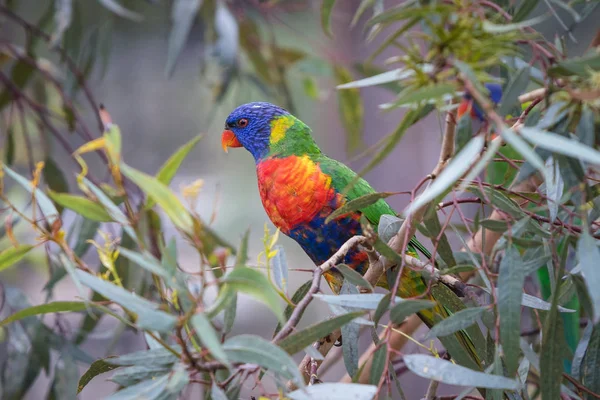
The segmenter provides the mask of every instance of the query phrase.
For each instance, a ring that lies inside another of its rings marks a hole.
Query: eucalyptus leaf
[[[486,307],[475,307],[471,308],[467,308],[458,312],[439,322],[433,326],[427,335],[428,338],[431,338],[449,335],[462,330],[476,323],[484,312],[489,308]]]
[[[166,75],[171,77],[180,54],[184,47],[199,9],[203,1],[201,0],[175,0],[172,5],[171,12],[172,27],[169,35],[167,59],[166,70]]]
[[[582,233],[577,243],[577,254],[587,288],[591,298],[594,312],[592,319],[595,325],[600,321],[600,289],[600,270],[598,267],[598,260],[600,260],[600,250],[597,245],[597,241],[585,229]]]
[[[299,389],[288,394],[286,396],[293,400],[372,400],[377,393],[377,386],[351,383],[323,383],[321,384],[309,386],[303,389]]]

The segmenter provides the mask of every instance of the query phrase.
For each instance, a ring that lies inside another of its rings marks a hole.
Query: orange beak
[[[229,130],[224,130],[222,134],[222,146],[223,150],[227,153],[229,147],[242,147],[242,145],[238,140],[233,131]]]

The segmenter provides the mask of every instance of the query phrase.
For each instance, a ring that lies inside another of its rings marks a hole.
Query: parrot
[[[253,102],[239,106],[227,117],[222,135],[222,149],[227,153],[229,148],[246,148],[254,158],[259,192],[263,206],[272,223],[284,234],[296,241],[315,264],[320,265],[331,257],[346,241],[362,232],[360,219],[362,215],[376,228],[382,215],[398,215],[383,198],[360,210],[342,215],[325,224],[326,218],[334,211],[353,199],[375,192],[371,185],[347,166],[325,155],[312,137],[312,131],[306,124],[281,107],[265,102]],[[423,295],[427,290],[427,283],[417,270],[403,268],[398,295],[407,298]],[[445,337],[458,341],[468,354],[465,364],[475,369],[482,370],[482,364],[473,344],[471,331],[459,331],[456,336]],[[365,273],[368,266],[368,254],[360,248],[354,248],[347,253],[342,262],[361,274]],[[439,301],[433,308],[417,313],[430,329],[438,320],[449,317],[449,312]],[[334,293],[339,293],[343,282],[343,275],[334,268],[323,275]],[[431,253],[414,236],[407,247],[407,253],[418,258],[417,250],[430,259]],[[387,282],[384,275],[377,285],[387,287]],[[346,193],[345,188],[352,182],[356,182]],[[430,292],[427,297],[436,302]],[[460,301],[454,292],[447,290],[453,295]],[[484,342],[481,331],[477,328],[479,334]]]

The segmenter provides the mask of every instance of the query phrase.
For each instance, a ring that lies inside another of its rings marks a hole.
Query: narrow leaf
[[[371,284],[359,273],[345,264],[338,264],[336,267],[337,270],[342,273],[342,274],[347,281],[357,286],[369,289],[372,293],[373,289]]]
[[[600,152],[588,146],[577,141],[555,133],[541,130],[536,128],[522,127],[521,132],[523,136],[532,143],[540,147],[544,148],[553,152],[566,155],[570,157],[591,163],[591,164],[600,165]]]
[[[192,220],[190,214],[171,190],[163,183],[156,178],[136,170],[124,164],[121,164],[121,171],[145,192],[148,196],[153,198],[161,207],[176,226],[184,231],[188,233],[192,231]]]
[[[177,0],[172,4],[171,13],[172,27],[169,35],[167,61],[166,68],[166,75],[171,77],[180,54],[186,42],[199,9],[203,0]]]
[[[20,245],[16,247],[11,247],[1,252],[0,253],[0,271],[1,271],[15,264],[25,257],[28,252],[35,247],[31,245]]]
[[[85,373],[81,377],[78,384],[77,393],[79,394],[85,387],[94,377],[103,373],[108,372],[119,367],[118,365],[114,365],[107,363],[104,359],[100,359],[93,362]]]
[[[372,310],[376,310],[380,302],[386,295],[382,293],[366,293],[362,294],[351,294],[329,295],[316,294],[313,296],[329,304],[332,304],[344,307],[351,307],[359,309]],[[410,300],[405,300],[397,296],[395,299],[397,303]]]
[[[280,341],[277,345],[287,352],[288,354],[293,355],[299,352],[316,341],[326,336],[332,332],[350,322],[354,319],[363,315],[363,311],[358,311],[340,315],[318,323],[297,331]]]
[[[82,302],[68,301],[57,301],[26,308],[18,311],[0,322],[0,327],[8,324],[12,322],[17,321],[30,316],[41,314],[53,313],[82,311],[86,309],[86,303]]]
[[[326,218],[325,223],[326,224],[335,219],[343,215],[359,210],[363,209],[378,202],[380,200],[388,197],[396,193],[393,192],[382,192],[380,193],[370,193],[352,200],[346,203],[341,207],[337,209],[333,212]]]
[[[103,222],[111,222],[112,218],[103,206],[93,201],[81,196],[72,195],[67,193],[60,193],[49,190],[48,194],[52,200],[61,206],[72,210],[78,214],[92,221]]]
[[[287,294],[287,288],[289,280],[288,275],[288,267],[284,247],[279,245],[275,246],[276,252],[277,252],[271,261],[273,269],[273,276],[276,284],[283,292]]]
[[[506,116],[518,103],[518,98],[525,90],[530,80],[530,67],[528,66],[518,71],[509,83],[502,97],[502,100],[498,112],[502,116]]]
[[[591,299],[594,312],[593,319],[594,324],[597,324],[600,320],[600,289],[600,268],[598,268],[598,260],[600,260],[600,251],[597,246],[596,240],[585,229],[578,240],[577,247],[577,253],[585,282]]]
[[[323,383],[321,384],[309,386],[303,389],[299,389],[288,394],[287,397],[293,400],[373,400],[373,399],[377,393],[377,386],[349,383]]]
[[[170,184],[177,171],[189,153],[194,149],[196,145],[202,137],[202,135],[198,135],[181,147],[174,153],[169,158],[160,168],[156,175],[158,181],[166,185]],[[147,209],[152,207],[155,203],[153,198],[149,197],[146,202],[145,207]]]
[[[500,323],[500,336],[506,367],[510,376],[515,373],[518,367],[518,360],[520,353],[520,347],[519,343],[521,322],[521,304],[520,299],[523,288],[525,277],[519,252],[513,245],[509,245],[500,264],[498,282],[498,311]]]
[[[417,375],[425,378],[434,380],[452,385],[463,386],[469,386],[496,389],[500,389],[517,390],[520,384],[515,380],[501,376],[489,374],[472,370],[435,357],[420,354],[404,355],[404,360],[407,368]]]
[[[362,137],[363,133],[363,119],[364,111],[359,89],[347,89],[349,90],[337,91],[337,95],[340,115],[347,134],[347,147],[348,151],[352,151],[358,148],[362,145],[363,141]],[[348,70],[340,65],[335,65],[334,70],[336,81],[340,84],[346,83],[352,80],[352,76]],[[324,4],[328,1],[324,0]]]
[[[256,364],[288,379],[293,379],[298,386],[304,386],[304,381],[300,374],[294,361],[285,351],[262,338],[254,335],[243,334],[231,338],[226,341],[223,346],[229,360],[233,362],[250,363]]]
[[[468,170],[475,159],[480,153],[483,147],[485,139],[480,135],[475,137],[454,157],[450,163],[424,192],[411,203],[404,213],[409,215],[413,212],[442,194],[456,182]]]
[[[321,23],[323,31],[330,37],[332,35],[330,26],[331,22],[331,15],[333,7],[335,3],[335,0],[323,0],[321,7]]]
[[[435,304],[434,302],[426,300],[408,300],[402,299],[402,301],[397,302],[390,311],[390,318],[394,323],[399,324],[403,322],[405,318],[424,309],[432,308]]]
[[[456,313],[445,319],[444,319],[433,326],[427,335],[430,338],[446,336],[462,330],[474,324],[488,308],[486,307],[475,307],[473,308],[467,308]]]
[[[210,352],[213,357],[224,364],[229,365],[226,354],[222,347],[220,339],[218,336],[211,323],[205,315],[201,313],[197,313],[190,319],[190,323],[194,328],[198,337],[202,343]]]

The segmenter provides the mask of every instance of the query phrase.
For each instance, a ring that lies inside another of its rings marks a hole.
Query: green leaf
[[[192,232],[193,227],[192,218],[187,210],[171,190],[163,183],[156,178],[136,170],[124,164],[121,164],[121,171],[137,185],[150,197],[160,205],[172,222],[179,228],[188,233]]]
[[[364,111],[359,89],[347,89],[349,90],[338,91],[337,95],[340,115],[347,134],[347,147],[348,151],[352,151],[360,147],[363,143],[362,134],[363,136],[363,122]],[[349,71],[344,67],[340,65],[334,65],[334,71],[337,83],[342,84],[352,81],[353,79]]]
[[[160,182],[166,185],[170,184],[180,166],[189,153],[193,150],[203,135],[198,135],[181,147],[174,153],[171,156],[160,168],[156,175],[156,179]],[[151,208],[155,203],[154,199],[149,196],[144,207],[147,209]]]
[[[105,398],[108,400],[158,399],[174,399],[178,398],[180,393],[189,382],[189,374],[184,363],[177,363],[174,367],[172,371],[158,378],[146,380],[119,391]]]
[[[147,251],[141,253],[133,251],[124,247],[119,247],[119,256],[122,256],[133,262],[152,273],[162,277],[169,281],[170,283],[175,273],[175,270],[171,270],[167,268],[157,259],[153,255]]]
[[[546,176],[550,179],[545,182],[548,207],[551,222],[554,222],[557,216],[560,200],[562,197],[564,189],[564,183],[560,171],[559,163],[551,156],[546,159],[545,165],[546,167]]]
[[[228,366],[229,364],[225,352],[222,347],[220,339],[217,334],[208,318],[203,313],[197,313],[190,319],[190,323],[196,331],[196,334],[204,346],[209,350],[211,355],[217,360]]]
[[[307,281],[299,287],[293,295],[291,300],[293,304],[297,305],[299,301],[307,294],[310,289],[312,285],[312,279]],[[284,316],[286,322],[291,316],[294,310],[295,306],[289,305],[285,307]],[[282,326],[280,321],[277,326],[273,335],[274,336],[280,331]],[[303,313],[299,316],[302,317]]]
[[[327,303],[344,307],[351,307],[366,310],[376,310],[380,302],[386,295],[382,293],[366,293],[362,294],[351,294],[329,295],[316,294],[313,296]],[[395,302],[410,301],[408,300],[404,300],[400,297],[396,297]]]
[[[57,301],[26,308],[18,311],[0,322],[0,327],[33,315],[52,313],[82,311],[86,309],[86,303],[82,302],[68,301]]]
[[[70,209],[89,220],[100,222],[110,222],[113,220],[109,214],[103,206],[93,201],[81,196],[72,195],[67,193],[61,193],[50,191],[47,193],[52,200],[62,207]]]
[[[373,286],[359,273],[345,264],[339,264],[335,267],[344,277],[347,281],[357,286],[366,288],[373,292]]]
[[[588,292],[591,298],[594,314],[591,318],[596,325],[600,320],[600,290],[597,289],[600,287],[600,270],[598,267],[598,260],[600,260],[600,251],[597,246],[596,240],[585,229],[582,233],[577,243],[577,253],[579,261],[581,267]]]
[[[399,324],[403,322],[405,318],[424,309],[428,309],[434,307],[435,303],[431,301],[425,300],[409,300],[403,299],[395,304],[390,311],[390,318],[394,323]]]
[[[273,270],[272,269],[274,281],[277,285],[283,292],[287,294],[287,289],[289,280],[288,275],[288,267],[286,259],[284,247],[279,245],[274,247],[277,252],[271,261]]]
[[[104,360],[111,365],[121,366],[140,365],[145,366],[168,365],[173,364],[179,360],[175,355],[165,348],[160,348],[158,349],[144,350],[131,353],[116,357],[111,357]],[[181,350],[179,346],[173,346],[177,351]]]
[[[51,190],[61,193],[65,193],[69,192],[69,187],[67,181],[62,172],[58,166],[51,158],[46,158],[45,165],[43,171],[43,176],[45,181]]]
[[[404,213],[408,215],[436,198],[442,194],[456,182],[471,166],[473,162],[480,153],[483,148],[485,140],[483,136],[480,135],[475,137],[452,159],[450,163],[440,174],[429,187],[408,206]]]
[[[520,352],[519,340],[520,336],[521,320],[521,303],[520,299],[522,294],[525,277],[519,252],[513,245],[509,245],[500,264],[498,282],[498,310],[500,325],[500,337],[504,354],[504,359],[509,375],[513,376],[518,367],[518,363]]]
[[[592,72],[600,70],[600,52],[596,51],[592,51],[581,57],[573,57],[558,63],[548,69],[548,73],[552,76],[568,76],[577,75],[583,77],[588,77]]]
[[[58,211],[50,199],[42,191],[37,188],[33,187],[31,182],[8,167],[5,164],[3,167],[5,172],[20,185],[30,193],[34,197],[48,224],[51,225],[55,222],[59,215]]]
[[[372,400],[377,393],[377,386],[351,383],[324,383],[316,385],[312,385],[302,389],[297,390],[286,395],[291,399],[296,400]]]
[[[498,112],[502,116],[506,116],[518,103],[518,98],[526,89],[530,81],[530,66],[520,69],[511,80],[503,94],[501,103]]]
[[[179,56],[184,47],[201,4],[203,0],[175,0],[172,5],[171,12],[172,27],[169,36],[166,69],[166,75],[171,76],[173,72]]]
[[[379,237],[384,243],[388,243],[397,233],[401,227],[404,220],[395,216],[383,214],[380,218],[377,228],[378,230],[377,232]]]
[[[589,389],[595,393],[600,393],[600,370],[598,367],[600,360],[600,325],[596,324],[594,327],[590,337],[589,343],[581,364],[581,382]],[[590,395],[587,399],[591,399]]]
[[[467,308],[460,311],[439,322],[433,326],[427,335],[428,338],[447,336],[464,329],[474,324],[488,308],[486,307],[476,307],[472,308]]]
[[[500,389],[517,390],[520,384],[515,380],[506,378],[506,377],[479,372],[457,365],[445,360],[422,354],[404,355],[404,360],[408,369],[417,375],[425,378],[434,380],[452,385],[463,386],[469,386],[494,389]]]
[[[361,196],[346,203],[341,207],[337,209],[333,212],[326,218],[325,223],[326,224],[339,217],[346,214],[359,210],[363,209],[378,202],[380,200],[388,197],[396,193],[393,192],[382,192],[380,193],[371,193]]]
[[[216,381],[213,381],[211,388],[210,394],[212,400],[228,400],[228,398],[225,392],[218,386]]]
[[[369,377],[369,383],[373,385],[378,385],[383,375],[385,366],[387,361],[387,345],[384,343],[377,349],[373,355],[373,360]]]
[[[458,120],[456,129],[455,142],[455,152],[459,153],[469,141],[473,136],[472,117],[467,113]]]
[[[419,104],[426,101],[436,101],[446,95],[454,94],[457,90],[456,85],[447,83],[441,83],[439,84],[430,85],[418,88],[408,87],[401,92],[396,100],[390,103],[380,105],[380,108],[387,109],[395,108],[403,105],[414,104]]]
[[[81,377],[78,384],[77,393],[79,394],[92,379],[98,375],[108,372],[115,369],[120,367],[118,365],[114,365],[107,363],[104,359],[100,359],[93,362],[85,373]]]
[[[518,135],[510,129],[505,126],[501,131],[501,135],[504,140],[508,143],[528,161],[532,166],[543,174],[545,171],[544,163],[540,156]],[[521,131],[528,128],[521,127]]]
[[[581,143],[592,148],[594,147],[595,139],[594,117],[594,113],[589,106],[584,106],[582,110],[581,116],[576,130],[577,135]]]
[[[254,335],[242,334],[229,339],[222,345],[225,351],[229,360],[233,362],[248,363],[256,364],[274,373],[289,379],[293,379],[299,387],[304,387],[304,381],[298,370],[295,362],[285,351],[262,338]]]
[[[342,326],[340,330],[343,339],[342,344],[342,354],[345,368],[349,376],[354,376],[358,373],[359,351],[359,344],[358,344],[360,332],[360,326],[356,323],[349,323]],[[342,290],[343,292],[344,287],[343,285]]]
[[[545,14],[528,20],[522,21],[516,23],[506,24],[500,25],[492,23],[487,20],[483,20],[483,30],[490,33],[504,33],[516,30],[520,30],[526,27],[529,27],[542,22],[547,18]]]
[[[126,232],[132,237],[136,237],[135,233],[129,225],[128,219],[118,206],[98,187],[86,178],[83,178],[83,183],[92,193],[104,207],[113,220],[121,224]]]
[[[577,141],[558,134],[534,128],[522,127],[521,130],[522,136],[532,143],[538,146],[559,154],[563,154],[570,157],[591,163],[591,164],[600,165],[600,152],[592,148]]]
[[[332,36],[330,25],[331,23],[331,15],[333,7],[335,3],[335,0],[323,0],[321,7],[321,23],[323,31],[330,37]]]
[[[137,325],[142,329],[149,329],[161,332],[171,332],[177,322],[177,318],[158,309],[158,305],[143,298],[122,288],[83,271],[78,270],[74,273],[82,283],[105,297],[114,301],[122,306],[138,315]]]
[[[142,15],[132,11],[124,7],[115,0],[98,0],[104,7],[112,12],[117,15],[124,18],[134,21],[140,21],[143,19]]]
[[[448,267],[454,267],[456,264],[450,244],[446,235],[443,231],[435,208],[431,208],[425,217],[423,221],[431,236],[432,243],[437,250],[437,252]]]
[[[350,322],[354,319],[363,315],[364,311],[358,311],[340,315],[327,320],[326,320],[297,331],[277,343],[277,345],[287,352],[288,354],[293,355],[299,352],[316,341],[326,336],[335,330]]]
[[[563,364],[563,350],[565,347],[562,320],[558,314],[557,304],[558,294],[558,290],[555,290],[552,301],[552,306],[545,321],[542,339],[542,346],[540,352],[540,366],[541,394],[543,399],[553,399],[560,398]]]
[[[158,378],[168,372],[172,368],[168,365],[158,365],[150,366],[139,365],[121,368],[113,374],[110,378],[111,381],[116,383],[121,386],[126,387],[131,386],[141,381]]]
[[[519,5],[515,12],[513,17],[512,22],[519,22],[524,20],[536,7],[540,0],[528,0],[526,1],[522,1]]]
[[[245,293],[253,297],[257,300],[267,305],[276,315],[280,322],[285,323],[283,306],[281,304],[279,295],[271,285],[265,275],[255,270],[241,266],[235,268],[225,277],[224,282],[226,286],[233,290]],[[226,288],[221,289],[226,291]]]
[[[596,334],[599,331],[594,329],[593,323],[589,322],[584,330],[580,340],[573,355],[571,371],[573,378],[580,380],[581,378],[581,367],[583,359],[586,354],[592,334],[595,330]]]
[[[337,89],[346,89],[368,87],[404,80],[415,75],[414,70],[401,68],[390,71],[387,71],[370,77],[350,82],[336,86]],[[428,71],[433,70],[433,66],[425,65],[424,70]]]
[[[79,376],[78,368],[74,359],[67,354],[64,354],[57,362],[54,371],[54,378],[51,390],[52,395],[57,399],[77,399],[77,387]]]
[[[524,293],[522,295],[521,304],[522,306],[547,311],[551,309],[551,304],[534,296]],[[571,309],[560,306],[558,306],[558,311],[563,312],[572,313],[576,311],[576,310]]]
[[[6,269],[23,259],[28,252],[35,247],[31,245],[20,245],[16,247],[11,247],[1,252],[0,253],[0,271]]]

